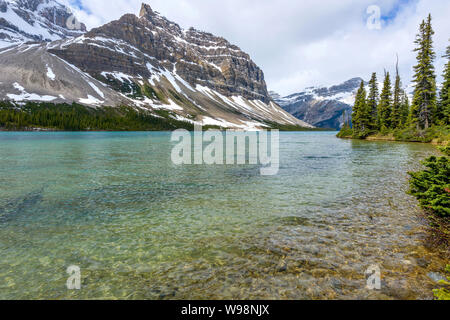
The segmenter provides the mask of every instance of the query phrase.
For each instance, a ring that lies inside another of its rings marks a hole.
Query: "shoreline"
[[[434,212],[422,207],[421,213],[418,216],[419,219],[423,220],[423,224],[427,231],[428,235],[423,240],[424,246],[441,253],[446,261],[450,256],[449,246],[450,236],[450,220],[445,216],[440,216]],[[403,142],[429,144],[434,146],[442,152],[442,157],[446,157],[447,153],[443,150],[441,150],[449,147],[448,134],[444,139],[435,137],[428,141],[407,141],[395,138],[394,134],[384,135],[379,133],[377,134],[371,135],[363,139],[359,139],[349,135],[336,136],[341,139],[362,140],[373,142],[381,141],[386,142]],[[433,291],[435,299],[448,299],[449,292],[448,281],[435,286],[437,287]],[[448,270],[449,266],[448,264],[442,267],[442,270]],[[445,271],[442,276],[445,280]]]
[[[424,141],[412,141],[400,140],[396,139],[393,135],[385,135],[376,134],[367,137],[363,139],[355,138],[352,136],[338,136],[339,139],[356,140],[372,142],[387,142],[410,143],[414,143],[427,144],[432,145],[436,147],[444,147],[450,145],[449,141],[440,141],[436,138],[428,142]],[[429,227],[436,238],[445,239],[444,243],[449,240],[450,228],[450,224],[445,218],[436,216],[432,213],[428,212],[427,210],[423,210],[423,217],[426,217],[429,223],[430,223]]]
[[[363,139],[357,138],[352,137],[354,136],[344,136],[336,137],[340,139],[355,140],[365,141],[378,142],[396,142],[409,143],[413,143],[430,144],[436,146],[445,146],[449,144],[449,141],[444,141],[440,142],[438,138],[431,140],[433,141],[426,142],[428,141],[416,141],[400,140],[391,135],[387,136],[372,135],[367,137]]]
[[[47,132],[170,132],[174,130],[63,130],[59,129],[37,128],[30,128],[18,130],[16,129],[6,129],[0,127],[0,132],[13,132],[11,133],[18,132],[16,133],[25,132],[34,132],[38,133]],[[330,132],[330,133],[339,131],[334,130],[315,128],[306,128],[295,130],[272,128],[268,128],[264,130],[275,130],[277,129],[281,132]],[[237,130],[233,128],[217,128],[209,126],[203,126],[204,131],[211,129],[216,129],[221,131],[232,130]],[[187,130],[191,132],[194,132],[194,130]],[[261,131],[265,129],[261,129],[256,131]],[[242,131],[247,132],[247,129]]]

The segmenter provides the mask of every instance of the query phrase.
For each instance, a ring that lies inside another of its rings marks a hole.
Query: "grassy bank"
[[[410,142],[431,143],[439,145],[447,145],[450,140],[450,126],[433,126],[425,130],[419,130],[415,127],[411,127],[400,129],[380,131],[379,132],[371,131],[355,134],[352,128],[346,127],[341,130],[338,134],[337,137],[341,138],[374,141],[389,141]]]

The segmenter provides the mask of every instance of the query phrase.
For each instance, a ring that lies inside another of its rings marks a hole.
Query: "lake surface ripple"
[[[170,133],[0,133],[0,299],[336,299],[431,299],[435,284],[428,274],[441,270],[446,262],[441,251],[428,249],[425,240],[428,232],[415,199],[407,195],[407,171],[420,168],[419,161],[437,152],[432,146],[419,144],[339,140],[331,133],[280,133],[280,170],[277,176],[260,176],[258,166],[174,166],[170,160],[171,147]],[[365,271],[373,264],[380,266],[383,288],[377,292],[366,289]],[[71,264],[81,267],[82,290],[71,291],[66,289],[67,269]]]

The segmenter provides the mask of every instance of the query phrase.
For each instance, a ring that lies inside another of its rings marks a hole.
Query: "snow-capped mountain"
[[[127,14],[117,20],[79,36],[51,42],[27,43],[0,50],[0,99],[19,101],[49,101],[55,103],[68,103],[75,102],[95,107],[129,105],[151,111],[166,110],[170,117],[199,124],[248,129],[268,127],[273,123],[311,127],[310,125],[294,117],[274,103],[267,91],[263,73],[247,54],[224,39],[195,29],[184,30],[143,3],[140,15]]]
[[[341,84],[329,87],[312,87],[308,88],[304,91],[283,97],[272,91],[271,94],[272,98],[285,110],[297,118],[320,128],[327,128],[340,129],[344,122],[343,115],[344,111],[350,117],[355,99],[357,90],[363,80],[360,78],[353,78]]]
[[[86,27],[82,24],[78,22],[71,12],[71,9],[55,0],[0,0],[0,48],[2,48],[21,43],[28,42],[52,41],[74,36],[78,36],[86,31]]]

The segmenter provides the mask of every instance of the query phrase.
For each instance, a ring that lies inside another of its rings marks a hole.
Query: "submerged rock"
[[[438,283],[441,281],[447,281],[447,279],[442,275],[438,273],[434,272],[430,272],[426,275],[435,282]]]

